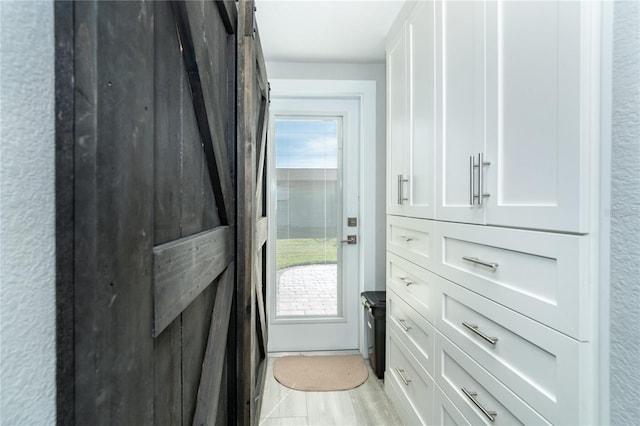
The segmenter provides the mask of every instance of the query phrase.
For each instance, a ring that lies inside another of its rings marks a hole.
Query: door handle
[[[355,235],[348,235],[346,240],[342,240],[339,242],[343,243],[350,244],[350,245],[357,244],[357,236]]]

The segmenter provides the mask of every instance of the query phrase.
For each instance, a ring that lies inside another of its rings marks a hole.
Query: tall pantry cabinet
[[[387,38],[387,186],[387,370],[385,387],[406,424],[590,424],[598,422],[597,226],[600,70],[600,5],[596,2],[560,1],[442,1],[407,2]]]

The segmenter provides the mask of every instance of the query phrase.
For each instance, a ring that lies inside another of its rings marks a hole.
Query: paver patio
[[[330,315],[337,315],[337,264],[321,264],[314,265],[297,266],[281,270],[277,272],[278,285],[276,293],[276,316]]]

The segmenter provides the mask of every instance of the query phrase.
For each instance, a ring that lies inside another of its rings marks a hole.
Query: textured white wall
[[[365,164],[365,168],[374,167],[375,185],[378,189],[375,193],[375,235],[370,237],[375,238],[375,269],[368,269],[372,266],[364,265],[367,271],[375,270],[374,279],[367,279],[365,283],[365,290],[382,290],[386,288],[385,281],[386,231],[385,227],[386,215],[386,194],[385,190],[386,158],[386,91],[385,64],[351,64],[267,62],[267,74],[269,79],[337,80],[368,80],[376,82],[376,140],[372,142],[375,148],[375,164],[371,165]]]
[[[631,425],[640,423],[640,252],[640,1],[615,1],[613,34],[612,101],[611,234],[610,355],[610,421],[612,425]]]
[[[52,1],[4,1],[0,2],[0,257],[0,425],[43,425],[55,423],[55,246],[54,145],[54,22]]]

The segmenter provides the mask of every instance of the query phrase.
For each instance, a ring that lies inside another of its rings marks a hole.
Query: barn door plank
[[[257,324],[258,328],[257,332],[258,342],[258,347],[261,357],[265,357],[267,352],[267,334],[266,317],[262,281],[262,254],[263,248],[261,246],[256,255],[254,263],[254,276],[256,277],[255,290],[256,305],[258,309],[257,314]]]
[[[203,426],[215,424],[216,420],[223,375],[230,315],[233,296],[233,278],[234,264],[232,263],[223,273],[217,285],[215,304],[211,317],[211,321],[199,387],[193,425]]]
[[[223,224],[233,224],[235,220],[233,208],[234,204],[231,175],[228,164],[228,157],[226,152],[225,127],[214,107],[216,98],[211,92],[213,84],[210,77],[210,66],[222,66],[217,61],[211,62],[207,54],[207,47],[202,45],[203,41],[201,37],[195,37],[191,30],[202,28],[197,25],[198,21],[203,19],[199,10],[200,2],[183,2],[171,1],[177,30],[179,35],[185,65],[192,94],[192,100],[201,139],[206,157],[212,187],[215,195],[219,216]],[[189,8],[194,10],[191,14],[187,13]]]
[[[141,2],[79,2],[74,4],[76,111],[75,115],[74,276],[75,406],[75,423],[80,424],[124,424],[148,425],[153,423],[153,341],[149,333],[152,327],[151,262],[153,228],[154,48],[154,4]]]
[[[268,128],[267,124],[268,110],[268,100],[262,96],[260,104],[260,110],[258,120],[258,128],[260,132],[258,136],[258,140],[260,144],[259,153],[256,190],[256,200],[258,212],[258,216],[261,217],[263,213],[262,210],[262,201],[264,193],[263,180],[266,173],[265,172],[267,132]]]
[[[255,299],[253,259],[255,255],[254,242],[254,229],[255,207],[254,203],[255,189],[255,162],[254,153],[255,146],[253,124],[253,102],[255,82],[255,65],[253,39],[253,2],[249,0],[240,0],[239,5],[238,70],[238,105],[237,109],[238,123],[238,155],[237,188],[238,194],[237,207],[244,215],[238,215],[237,268],[237,316],[238,349],[237,354],[238,396],[237,407],[238,424],[250,425],[256,409],[253,396],[256,373],[256,367],[253,362],[255,319]]]
[[[56,367],[56,422],[63,425],[74,424],[74,396],[68,389],[73,389],[74,369],[73,353],[74,349],[74,305],[68,301],[73,296],[74,245],[73,221],[74,177],[74,7],[72,2],[54,2],[55,36],[55,121],[56,126],[55,145],[56,151],[55,174],[56,232]]]
[[[157,2],[155,12],[155,93],[154,192],[154,244],[161,244],[181,238],[181,214],[183,198],[182,184],[183,178],[182,160],[184,156],[183,137],[183,109],[182,100],[186,94],[184,82],[186,78],[171,9],[169,3]],[[182,372],[182,328],[181,319],[177,318],[154,341],[154,425],[173,425],[180,424],[182,420],[182,390],[180,385]]]
[[[236,6],[235,1],[231,0],[219,0],[215,2],[218,7],[221,18],[224,24],[226,30],[228,34],[235,34],[237,30],[237,23],[238,15]]]
[[[153,248],[154,280],[154,336],[158,335],[210,284],[226,269],[233,259],[233,240],[232,229],[226,226],[221,226],[214,229],[157,246]]]
[[[263,291],[264,287],[262,246],[258,241],[258,218],[262,216],[262,196],[258,191],[258,171],[266,156],[266,141],[264,137],[267,113],[268,85],[254,17],[254,2],[250,0],[239,1],[238,38],[238,146],[237,150],[238,162],[237,180],[238,192],[238,210],[244,215],[238,215],[237,268],[237,308],[239,313],[237,321],[239,344],[237,359],[238,364],[237,369],[241,387],[238,391],[239,398],[237,402],[239,423],[247,425],[257,422],[260,406],[266,350],[266,327]]]
[[[237,278],[237,311],[238,355],[237,367],[238,393],[237,408],[238,424],[250,425],[255,407],[253,399],[253,385],[255,381],[255,367],[253,363],[253,331],[255,327],[255,319],[253,299],[255,292],[252,278],[253,270],[253,237],[254,231],[253,224],[255,188],[255,161],[253,156],[255,144],[252,138],[251,124],[253,120],[251,103],[254,84],[254,76],[253,67],[255,66],[253,46],[253,1],[241,0],[239,4],[238,51],[238,171],[237,175],[238,211],[244,214],[238,214],[238,239],[236,249],[238,253]]]

